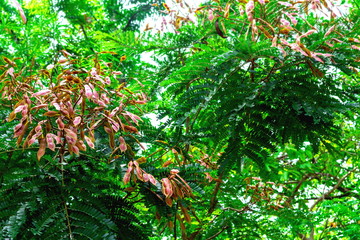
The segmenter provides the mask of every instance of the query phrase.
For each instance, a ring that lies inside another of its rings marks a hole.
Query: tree
[[[134,1],[135,7],[122,11],[117,1],[33,1],[13,6],[2,3],[9,14],[2,13],[2,25],[6,32],[1,41],[3,63],[1,69],[2,116],[8,120],[2,127],[1,195],[4,200],[0,207],[2,237],[18,239],[46,238],[95,239],[134,239],[134,233],[141,239],[167,237],[190,239],[297,239],[355,239],[359,237],[358,201],[358,108],[359,93],[357,81],[359,41],[358,4],[352,0],[347,10],[329,1],[210,1],[195,9],[182,0],[173,5]],[[174,30],[165,32],[147,25],[144,32],[138,32],[138,25],[146,15],[145,9],[153,9],[166,16],[162,22]],[[151,53],[156,65],[144,62],[140,56],[145,52]],[[146,113],[156,114],[161,124],[154,124]]]

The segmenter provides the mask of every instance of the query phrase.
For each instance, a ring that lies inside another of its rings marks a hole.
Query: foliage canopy
[[[2,239],[289,239],[360,239],[359,130],[359,77],[360,25],[358,1],[305,0],[301,1],[227,0],[206,1],[199,6],[190,5],[190,1],[178,0],[173,2],[134,0],[125,1],[111,0],[14,0],[0,3],[0,56],[1,125],[0,130],[0,231]]]

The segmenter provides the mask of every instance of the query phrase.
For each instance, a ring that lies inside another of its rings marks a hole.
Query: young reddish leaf
[[[224,18],[228,18],[229,16],[229,12],[231,4],[228,2],[225,7],[224,14]],[[265,1],[263,0],[258,0],[261,1]]]
[[[349,43],[350,42],[353,42],[360,43],[360,40],[356,38],[348,38]]]
[[[173,192],[171,181],[167,178],[164,178],[161,180],[162,184],[162,191],[164,195],[165,195],[167,199],[168,198],[172,196]]]
[[[52,104],[55,108],[55,109],[59,111],[60,109],[61,111],[61,108],[59,104],[60,103],[54,102]]]
[[[175,175],[179,173],[179,170],[175,169],[173,169],[169,172],[173,175]]]
[[[155,186],[156,186],[157,181],[154,177],[153,175],[149,174],[148,173],[149,181]]]
[[[130,132],[134,133],[138,133],[138,132],[137,128],[133,127],[134,126],[122,125],[124,126],[124,130]]]
[[[110,77],[105,77],[105,84],[110,85],[111,83]]]
[[[14,68],[12,67],[10,68],[6,71],[6,76],[8,74],[12,77],[14,77]]]
[[[54,134],[50,133],[48,133],[54,140],[55,138],[56,144],[61,144],[62,142],[60,137]]]
[[[213,179],[213,177],[209,174],[211,173],[205,172],[206,178],[207,179],[208,179],[210,183]]]
[[[45,68],[48,70],[50,70],[54,68],[56,66],[54,64],[50,64]]]
[[[60,64],[64,64],[65,63],[69,61],[66,59],[61,59],[57,62]]]
[[[27,141],[27,146],[31,146],[36,140],[37,139],[33,136],[34,137],[30,138],[28,142]]]
[[[123,137],[120,136],[119,138],[120,144],[119,149],[120,147],[121,152],[125,152],[127,150],[127,146],[125,141]]]
[[[9,122],[10,122],[16,118],[16,113],[15,112],[11,112],[8,117],[7,120]]]
[[[180,188],[180,185],[176,185],[178,184],[174,185],[173,186],[174,194],[172,196],[174,199],[181,198],[185,197],[184,196],[184,194]]]
[[[76,126],[80,124],[82,119],[81,118],[80,116],[76,117],[75,117],[73,121],[73,125]]]
[[[172,160],[169,160],[165,162],[165,163],[161,166],[165,168],[166,167],[173,163]]]
[[[96,103],[101,107],[99,108],[103,108],[107,107],[107,104],[103,101],[99,99],[94,98],[94,102]]]
[[[147,101],[145,100],[138,100],[134,101],[135,104],[139,104],[142,105],[147,103]]]
[[[95,130],[93,129],[97,128],[97,126],[101,123],[102,119],[99,120],[95,122],[95,123],[91,125],[90,130]]]
[[[18,126],[18,130],[17,128],[16,132],[14,128],[14,138],[18,138],[18,142],[17,145],[19,145],[22,140],[23,137],[26,132],[28,126],[28,122],[24,123],[22,122],[20,126]]]
[[[20,130],[23,126],[23,123],[21,122],[14,127],[14,131],[15,133]]]
[[[94,149],[95,147],[93,141],[91,140],[92,139],[86,136],[85,137],[84,136],[85,140],[90,148]]]
[[[137,159],[136,162],[140,164],[145,163],[146,163],[146,158],[145,157],[141,157]]]
[[[37,153],[37,158],[39,162],[40,160],[45,153],[46,146],[46,142],[45,138],[40,138],[39,140],[38,138],[39,145],[39,149]]]
[[[276,35],[272,40],[272,44],[271,47],[277,47],[277,41],[278,39]]]
[[[313,54],[312,56],[315,60],[319,62],[324,63],[324,61],[320,58]],[[314,73],[313,69],[311,69],[313,73]],[[317,68],[317,70],[318,70],[318,69]],[[322,75],[323,77],[323,74]]]
[[[91,75],[94,76],[98,76],[96,69],[97,68],[92,68],[90,72]]]
[[[177,216],[176,214],[178,221],[179,219],[179,223],[182,235],[182,239],[188,239],[186,232],[186,228],[184,223],[182,219],[178,213]]]
[[[38,105],[34,107],[31,108],[31,110],[35,110],[47,107],[49,105],[47,104],[41,104],[39,105]]]
[[[99,95],[96,90],[97,89],[93,88],[92,91],[93,92],[92,97],[94,100],[99,101]]]
[[[114,75],[119,75],[124,74],[120,71],[113,71],[112,74]],[[115,77],[117,76],[113,76]]]
[[[296,26],[298,22],[290,13],[286,12],[283,13],[291,20],[292,24]]]
[[[109,139],[109,144],[110,148],[114,149],[115,147],[114,132],[110,131],[112,132],[108,133]],[[104,128],[106,128],[105,126]]]
[[[144,182],[148,182],[150,179],[148,174],[146,172],[145,174],[144,172],[143,177]]]
[[[246,5],[246,12],[248,16],[248,19],[251,23],[253,20],[253,16],[254,2],[253,0],[249,0]]]
[[[144,181],[143,176],[143,172],[141,168],[139,167],[139,163],[135,161],[133,161],[133,165],[134,164],[136,168],[135,171],[136,169],[137,178],[141,180],[142,181]]]
[[[124,185],[125,184],[127,184],[130,180],[133,169],[133,163],[131,160],[128,164],[128,168],[123,178]]]
[[[21,18],[23,22],[23,24],[26,24],[27,20],[23,10],[21,6],[17,0],[12,0],[16,7],[19,12]]]
[[[44,122],[39,122],[37,126],[35,128],[35,132],[37,133],[41,132],[42,134],[42,129],[41,124]]]
[[[287,20],[283,18],[279,20],[281,21],[280,22],[285,26],[290,26],[290,22]]]
[[[173,201],[171,198],[166,198],[165,201],[168,206],[172,207]],[[169,223],[169,225],[170,225],[170,224]]]
[[[189,186],[185,180],[178,175],[175,176],[179,179],[180,179],[180,181],[175,178],[175,180],[177,180],[180,184],[184,186],[182,189],[184,191],[185,191],[186,194],[191,195],[192,195],[190,186]]]
[[[130,182],[131,174],[132,173],[128,173],[128,172],[124,174],[123,180],[124,184],[126,184]]]
[[[112,117],[114,117],[119,110],[121,108],[117,107],[115,108],[114,108],[108,116],[111,118]]]
[[[138,121],[136,120],[140,120],[142,121],[140,117],[127,111],[122,115],[130,117],[133,122],[137,125],[138,125]]]
[[[80,151],[86,151],[86,146],[82,140],[78,140],[76,144],[76,147],[78,147]]]
[[[281,1],[277,2],[277,3],[284,6],[291,7],[293,6],[293,4],[286,2]]]
[[[73,131],[67,128],[64,129],[64,130],[66,134],[66,137],[72,140],[70,141],[73,142],[71,141],[75,142],[77,141],[77,134]]]
[[[356,50],[360,50],[360,47],[355,45],[351,45],[351,48]]]
[[[14,113],[18,113],[22,111],[24,111],[22,110],[28,106],[25,105],[20,105],[14,109]]]
[[[211,10],[208,10],[208,20],[211,21],[214,19],[213,10],[209,9]]]
[[[60,116],[56,121],[57,125],[58,123],[58,128],[62,130],[63,128],[64,130],[65,125],[61,119]]]
[[[42,115],[49,117],[53,117],[58,116],[61,114],[57,111],[49,111],[45,113]]]
[[[73,146],[69,146],[69,148],[72,148],[72,152],[76,154],[77,155],[79,155],[79,148],[77,146],[71,145]]]
[[[55,151],[55,145],[54,143],[53,134],[49,133],[47,135],[46,133],[46,138],[47,146],[50,150]]]
[[[300,38],[307,37],[312,34],[316,32],[316,30],[309,30],[309,31],[301,35]]]
[[[117,122],[112,119],[108,119],[112,128],[115,132],[118,132],[120,128],[120,126]]]
[[[84,84],[85,94],[88,99],[91,99],[93,95],[93,93],[90,87],[91,86],[85,85]]]
[[[32,94],[32,97],[39,96],[45,96],[49,94],[50,92],[51,94],[51,90],[45,89],[46,90],[42,90],[38,92]]]
[[[101,95],[101,99],[102,99],[105,105],[110,103],[110,99],[109,96],[108,98],[106,94],[102,93]]]
[[[71,54],[65,50],[60,50],[60,51],[64,57],[68,57],[73,55]]]
[[[181,211],[183,212],[185,221],[189,223],[191,223],[191,218],[187,210],[187,208],[185,208],[185,207],[181,205]]]
[[[128,164],[128,168],[132,167],[134,164],[133,160],[132,162],[131,160]]]

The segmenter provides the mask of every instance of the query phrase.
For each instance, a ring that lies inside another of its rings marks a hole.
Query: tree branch
[[[354,169],[348,172],[348,173],[338,180],[337,184],[331,189],[316,200],[314,204],[310,207],[310,211],[312,211],[316,205],[322,201],[338,188],[347,177],[353,172],[357,170],[357,168],[354,168]]]
[[[219,177],[220,181],[218,181],[215,187],[212,195],[213,195],[210,201],[210,206],[208,212],[208,214],[211,214],[215,209],[217,202],[217,195],[220,189],[220,186],[222,182],[221,179],[221,177]]]
[[[223,226],[221,230],[212,236],[206,239],[206,240],[210,240],[215,238],[222,233],[225,229],[229,228],[229,226]]]
[[[239,213],[242,213],[248,210],[249,210],[253,211],[248,207],[250,206],[245,205],[247,206],[245,206],[241,209],[237,209],[229,207],[223,209],[223,211],[227,210],[231,210]]]
[[[311,175],[307,174],[305,175],[304,175],[302,179],[299,181],[297,185],[293,191],[291,195],[286,202],[288,205],[289,206],[291,205],[291,201],[292,201],[299,190],[301,186],[310,176]]]

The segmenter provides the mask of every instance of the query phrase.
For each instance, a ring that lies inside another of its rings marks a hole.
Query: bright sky
[[[166,4],[168,5],[171,10],[174,10],[178,12],[180,16],[185,17],[189,16],[191,20],[195,18],[192,18],[192,17],[194,13],[189,13],[188,7],[186,6],[189,6],[193,11],[197,9],[200,4],[206,1],[207,0],[180,0],[181,3],[176,3],[176,1],[174,0],[166,0]],[[164,31],[168,31],[173,29],[164,29],[166,26],[161,27],[162,23],[163,22],[170,21],[170,17],[168,16],[166,17],[162,17],[155,19],[150,17],[145,20],[143,26],[140,28],[145,30],[147,23],[149,28],[150,27],[157,31],[157,30],[161,29]],[[165,11],[165,10],[166,9],[161,6],[160,7],[161,9]]]

